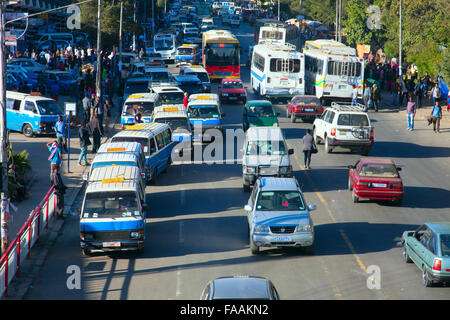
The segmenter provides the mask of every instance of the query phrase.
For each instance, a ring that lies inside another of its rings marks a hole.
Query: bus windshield
[[[162,103],[167,104],[178,104],[183,103],[184,93],[182,92],[176,91],[178,92],[160,92],[159,95]]]
[[[171,50],[174,48],[174,44],[173,39],[155,39],[155,50]]]
[[[165,123],[169,125],[172,131],[175,131],[179,129],[184,129],[188,130],[188,122],[187,118],[181,118],[183,117],[174,118],[176,117],[172,118],[159,118],[155,119],[155,122],[158,123]]]
[[[131,191],[112,191],[110,192],[103,192],[87,193],[86,196],[83,211],[83,218],[112,218],[125,217],[140,216],[140,212],[136,195],[136,193]]]
[[[239,43],[208,43],[205,48],[206,64],[207,65],[225,66],[230,65],[235,66],[239,66]]]
[[[152,114],[154,107],[154,103],[152,102],[130,102],[126,104],[126,114],[133,116],[140,112],[142,116],[149,116]]]

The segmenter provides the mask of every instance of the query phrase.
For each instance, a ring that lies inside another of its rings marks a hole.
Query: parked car
[[[77,84],[78,80],[74,78],[70,72],[66,71],[57,71],[51,70],[43,72],[39,77],[39,80],[43,80],[46,87],[50,88],[54,85],[59,85],[59,94],[71,94],[73,91],[75,86],[73,85]]]
[[[245,104],[247,100],[247,95],[246,90],[241,79],[222,79],[221,85],[219,87],[219,96],[222,103],[226,101],[237,101],[241,102]]]
[[[403,244],[402,254],[403,260],[407,263],[414,262],[417,267],[422,271],[422,282],[424,286],[431,287],[435,283],[445,282],[450,283],[450,222],[437,222],[435,223],[427,222],[414,231],[405,231],[402,236],[402,246]]]
[[[14,58],[8,62],[8,65],[15,65],[20,66],[27,70],[29,72],[33,73],[37,73],[45,71],[47,68],[47,66],[39,64],[32,59],[26,58]]]
[[[403,183],[398,171],[402,170],[395,165],[393,161],[389,159],[371,158],[362,158],[354,165],[349,166],[349,171],[348,188],[352,193],[352,198],[355,203],[362,199],[384,200],[388,200],[400,205],[404,195]]]
[[[243,300],[247,299],[256,300],[279,300],[280,298],[278,293],[273,283],[269,280],[263,277],[255,276],[227,276],[223,277],[220,277],[208,283],[203,291],[200,300],[212,300],[235,299]]]
[[[297,118],[301,118],[304,122],[309,121],[313,121],[316,117],[320,117],[323,112],[323,108],[320,101],[316,96],[306,95],[295,95],[287,105],[286,110],[286,117],[291,119],[291,122],[295,122]]]

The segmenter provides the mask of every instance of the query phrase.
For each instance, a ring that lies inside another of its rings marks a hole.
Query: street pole
[[[2,182],[1,193],[1,247],[2,255],[7,249],[9,244],[8,233],[9,208],[8,201],[8,156],[7,147],[8,143],[7,140],[6,117],[6,88],[5,65],[5,20],[4,13],[5,1],[0,0],[0,75],[0,105],[1,109],[0,118],[1,132],[0,130],[1,153],[1,178]]]
[[[402,74],[402,0],[400,0],[399,13],[399,75],[401,78]]]
[[[97,97],[101,97],[101,80],[102,72],[101,63],[102,59],[101,58],[101,0],[98,0],[98,13],[97,34],[97,50],[96,48],[97,54],[97,60],[96,81],[96,95]]]
[[[136,16],[137,4],[136,0],[134,0],[134,6],[133,21],[135,24],[135,28],[137,23],[136,19]],[[132,44],[133,48],[133,52],[137,51],[136,50],[136,34],[135,29],[134,27],[133,34],[133,42]]]
[[[123,0],[120,3],[120,17],[119,36],[119,71],[121,74],[122,66],[122,41],[123,23]]]
[[[335,29],[335,41],[338,41],[338,4],[339,0],[336,0],[336,14]]]
[[[342,27],[341,23],[342,11],[342,0],[339,0],[339,30],[338,41],[341,42],[342,42],[342,33],[341,31]]]
[[[278,21],[280,21],[280,0],[278,0]]]
[[[153,37],[155,32],[155,22],[154,7],[154,0],[152,0],[152,33],[151,37]]]

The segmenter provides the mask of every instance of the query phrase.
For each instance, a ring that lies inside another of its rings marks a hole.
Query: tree
[[[365,0],[349,0],[345,7],[346,17],[343,21],[343,30],[346,35],[347,42],[352,45],[357,44],[370,44],[372,40],[373,36],[372,32],[367,26],[367,21],[368,17],[367,13],[367,9],[369,5],[369,1]]]

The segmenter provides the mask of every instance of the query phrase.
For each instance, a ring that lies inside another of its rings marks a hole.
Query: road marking
[[[179,226],[179,243],[184,243],[185,239],[184,238],[183,232],[184,226],[184,221],[180,221]]]
[[[177,297],[181,295],[182,294],[181,287],[181,267],[178,267],[177,270],[177,278],[176,295]]]

